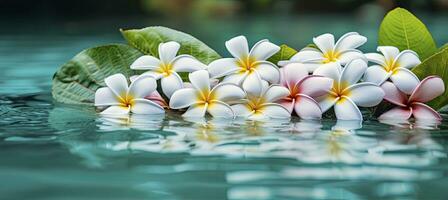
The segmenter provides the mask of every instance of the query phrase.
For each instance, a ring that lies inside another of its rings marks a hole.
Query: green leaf
[[[195,57],[203,63],[208,64],[212,61],[221,58],[219,54],[209,47],[204,43],[192,36],[188,34],[168,28],[157,26],[140,29],[122,30],[120,31],[129,44],[130,45],[139,50],[145,54],[148,54],[153,56],[158,57],[158,47],[159,43],[171,41],[175,41],[180,43],[181,47],[178,54],[186,54],[191,55]]]
[[[410,49],[418,53],[422,61],[427,58],[436,52],[437,48],[434,40],[430,33],[424,24],[415,16],[411,13],[405,9],[401,8],[396,8],[388,13],[384,18],[380,26],[379,33],[379,40],[378,42],[380,46],[395,46],[401,50]]]
[[[440,51],[444,49],[448,48],[448,43],[445,43],[444,45],[439,48],[439,52]]]
[[[445,84],[445,88],[448,88],[448,48],[445,48],[422,62],[421,64],[417,66],[412,70],[419,78],[421,80],[431,75],[435,75],[439,76],[443,79]],[[448,89],[446,89],[444,94],[440,96],[428,103],[428,105],[437,110],[448,104]]]
[[[53,78],[52,93],[54,99],[59,102],[73,104],[93,104],[95,91],[100,87],[104,87],[104,79],[109,76],[117,73],[121,73],[128,77],[134,74],[130,67],[133,61],[142,55],[139,51],[127,45],[119,44],[112,44],[88,49],[81,52],[65,64],[55,73]]]
[[[296,50],[284,44],[283,44],[279,47],[281,47],[280,51],[275,54],[268,59],[268,61],[272,62],[272,63],[276,64],[280,61],[285,60],[289,60],[292,56],[296,54],[297,52]]]

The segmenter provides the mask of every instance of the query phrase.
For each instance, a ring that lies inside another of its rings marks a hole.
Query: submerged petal
[[[135,99],[131,108],[132,113],[139,114],[160,114],[164,113],[164,111],[163,107],[149,100],[145,99]]]
[[[180,44],[176,42],[172,41],[168,42],[159,44],[158,51],[160,60],[165,64],[171,63],[172,60],[176,57],[177,53],[180,48]]]
[[[342,97],[342,98],[338,100],[334,106],[334,108],[337,119],[342,120],[362,120],[362,115],[359,109],[356,105],[351,99],[344,97]]]
[[[350,91],[348,92],[348,97],[357,105],[363,107],[370,107],[378,105],[383,99],[385,95],[385,93],[380,87],[373,83],[369,83],[365,82],[364,83],[360,83],[352,85],[352,86],[346,89]]]
[[[198,98],[198,94],[196,90],[192,88],[185,88],[175,91],[171,97],[169,104],[170,108],[174,109],[178,109],[187,107],[197,103]]]
[[[384,99],[389,102],[399,106],[406,107],[408,99],[406,95],[397,88],[392,82],[386,81],[381,86],[381,87],[385,93]]]
[[[160,64],[161,64],[160,60],[152,56],[148,55],[145,55],[140,57],[131,64],[130,68],[136,70],[151,70],[159,68]]]
[[[192,56],[190,55],[180,55],[175,58],[174,59],[171,64],[172,64],[173,70],[177,72],[193,72],[199,70],[208,68],[206,67],[208,66],[204,64]]]
[[[300,94],[296,97],[296,101],[294,105],[294,110],[299,117],[303,119],[320,119],[322,116],[322,111],[320,108],[319,104],[312,98],[306,95]]]
[[[262,79],[267,81],[271,83],[278,83],[280,79],[280,72],[278,68],[273,64],[269,62],[266,61],[256,62],[256,69],[255,69],[259,74]]]
[[[272,43],[267,40],[261,40],[254,45],[250,52],[250,57],[254,58],[256,60],[260,61],[265,60],[269,58],[280,50],[280,47]]]
[[[422,80],[418,85],[411,95],[409,99],[410,102],[422,102],[424,103],[430,101],[444,93],[445,89],[445,86],[443,81],[440,77],[436,76],[429,76]]]
[[[208,113],[214,117],[233,118],[235,115],[231,107],[227,104],[223,102],[215,100],[208,105],[207,109]]]
[[[102,87],[104,88],[99,88],[95,93],[95,106],[102,106],[115,105],[119,105],[119,97],[116,96],[111,89],[107,87]]]
[[[411,104],[412,108],[412,113],[415,119],[424,120],[442,120],[442,118],[439,113],[430,107],[422,103],[421,103],[416,102]]]
[[[400,121],[409,119],[412,115],[412,109],[405,107],[395,107],[379,116],[378,119],[383,120],[389,120]]]
[[[409,70],[405,68],[399,68],[393,72],[390,78],[395,85],[396,85],[398,89],[407,94],[411,94],[415,88],[416,88],[420,81],[419,81],[418,77]]]
[[[386,72],[384,68],[381,66],[377,65],[373,65],[373,66],[368,67],[364,75],[363,80],[366,82],[370,82],[375,84],[380,85],[386,81],[390,76],[390,73]]]
[[[335,40],[334,42],[334,37],[332,34],[326,33],[327,34],[323,34],[314,38],[313,37],[313,41],[320,50],[324,53],[326,53],[334,50]]]
[[[215,78],[225,76],[236,72],[240,69],[237,63],[236,59],[232,58],[224,58],[213,61],[209,64],[208,69],[209,72],[211,77]]]
[[[183,87],[183,83],[181,78],[176,72],[172,72],[169,76],[163,77],[161,80],[161,84],[163,93],[169,98],[171,98],[172,94]]]
[[[124,95],[126,95],[128,88],[128,83],[126,77],[122,74],[115,74],[108,77],[104,80],[105,84],[112,90],[117,97],[124,98]]]
[[[242,60],[246,58],[249,54],[248,42],[245,36],[237,36],[225,42],[225,45],[227,49],[232,55],[235,58],[241,59]]]

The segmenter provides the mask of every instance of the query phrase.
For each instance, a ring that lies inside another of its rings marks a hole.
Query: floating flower
[[[135,79],[129,86],[126,77],[122,74],[116,74],[106,78],[104,81],[107,87],[99,88],[95,94],[95,106],[100,107],[109,107],[100,113],[103,114],[111,114],[118,115],[127,114],[130,112],[138,114],[159,114],[164,113],[164,108],[150,100],[144,98],[155,92],[157,85],[155,79],[149,75],[142,75]]]
[[[161,86],[163,92],[169,99],[175,91],[183,87],[183,83],[181,78],[177,72],[191,72],[203,69],[205,69],[207,66],[202,63],[192,56],[190,55],[182,55],[176,56],[180,48],[180,44],[176,42],[173,41],[165,43],[159,43],[158,49],[159,59],[155,57],[148,55],[144,55],[139,58],[132,64],[130,68],[136,70],[148,70],[150,71],[143,73],[151,75],[156,79],[161,79]]]
[[[258,94],[247,94],[247,99],[244,100],[243,103],[238,103],[232,106],[236,116],[245,117],[249,119],[254,120],[272,118],[289,118],[291,115],[289,111],[281,105],[275,102],[289,95],[289,90],[282,86],[278,85],[274,85],[268,86],[267,82],[263,80],[262,85],[262,91]]]
[[[317,48],[307,47],[303,49],[296,54],[288,61],[281,61],[277,64],[284,66],[289,63],[294,62],[302,63],[306,64],[307,68],[310,73],[314,72],[318,67],[325,67],[324,63],[325,64],[331,63],[338,62],[342,65],[345,65],[351,61],[358,58],[365,58],[362,52],[356,49],[367,41],[367,38],[355,32],[350,32],[345,34],[335,43],[333,35],[328,33],[321,35],[312,39]]]
[[[246,96],[245,92],[238,86],[232,83],[221,83],[210,89],[210,82],[209,73],[205,70],[200,70],[189,74],[189,79],[194,88],[184,88],[177,91],[173,94],[170,103],[170,107],[174,109],[179,109],[189,107],[189,109],[182,115],[185,117],[203,117],[207,112],[214,117],[225,117],[234,118],[234,112],[228,103],[241,100]]]
[[[321,119],[322,112],[318,102],[315,101],[315,98],[328,94],[333,86],[333,79],[316,75],[308,75],[308,72],[304,64],[295,63],[291,63],[280,69],[281,75],[281,84],[289,90],[289,95],[278,102],[285,107],[291,113],[294,111],[297,115],[303,119]]]
[[[365,107],[370,107],[378,105],[382,100],[385,94],[381,88],[375,84],[368,82],[358,83],[367,68],[367,63],[361,59],[357,59],[348,63],[343,69],[338,63],[334,63],[324,68],[318,68],[313,74],[329,77],[334,80],[332,89],[328,95],[321,97],[317,99],[323,112],[326,111],[334,105],[334,109],[337,119],[348,120],[362,120],[362,115],[358,107],[358,106]]]
[[[234,58],[224,58],[216,60],[209,64],[209,68],[208,69],[213,79],[216,78],[225,76],[224,82],[235,83],[233,84],[241,85],[246,92],[259,94],[262,90],[261,85],[261,79],[273,83],[278,83],[280,75],[279,69],[272,63],[267,61],[266,60],[280,50],[280,47],[266,40],[262,40],[256,43],[250,51],[249,51],[247,39],[243,36],[239,36],[229,40],[225,43],[227,50],[231,53]]]
[[[445,89],[444,83],[442,79],[436,76],[429,76],[420,82],[412,92],[409,99],[406,94],[400,91],[398,87],[392,83],[388,81],[382,84],[381,88],[385,91],[385,95],[384,99],[393,104],[397,105],[398,107],[392,109],[383,114],[378,118],[384,120],[384,119],[403,120],[408,119],[413,115],[415,119],[442,120],[441,116],[432,108],[424,104],[425,103],[430,101],[440,95],[444,93]]]
[[[411,94],[412,92],[419,83],[420,82],[417,76],[412,73],[409,69],[410,69],[421,63],[417,55],[414,51],[410,50],[405,50],[400,52],[398,48],[391,46],[379,46],[376,51],[380,51],[383,55],[376,53],[369,53],[365,54],[368,60],[377,64],[372,66],[367,69],[364,77],[364,81],[368,82],[372,82],[380,85],[389,79],[403,92],[407,94]]]

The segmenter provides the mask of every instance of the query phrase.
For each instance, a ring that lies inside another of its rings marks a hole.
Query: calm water
[[[4,31],[0,37],[0,199],[231,199],[446,199],[448,180],[446,176],[448,172],[448,116],[444,114],[445,120],[440,124],[430,124],[422,122],[383,124],[374,120],[358,122],[327,120],[319,121],[301,121],[295,118],[284,121],[253,122],[241,120],[229,121],[216,120],[183,119],[172,113],[162,116],[133,116],[126,118],[100,118],[92,107],[65,105],[53,102],[50,92],[52,75],[59,66],[82,49],[104,43],[121,41],[117,23],[107,22],[87,22],[70,24],[14,22],[21,25],[16,29]],[[338,34],[355,29],[371,38],[365,49],[373,50],[375,45],[377,20],[364,19],[352,22],[351,18],[329,18],[325,21],[310,21],[306,19],[290,19],[288,23],[283,19],[262,19],[231,23],[227,22],[185,25],[174,22],[162,22],[167,25],[194,33],[219,51],[224,52],[223,41],[239,33],[253,35],[252,41],[267,37],[276,42],[302,46],[310,42],[312,36],[333,30]],[[446,17],[428,17],[428,25],[439,42],[448,40],[446,32]],[[140,21],[123,25],[141,27],[155,23]],[[267,26],[279,26],[274,31]],[[43,31],[35,27],[49,27]]]

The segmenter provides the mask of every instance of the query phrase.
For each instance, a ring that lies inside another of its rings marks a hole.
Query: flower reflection
[[[400,130],[417,130],[415,131],[422,130],[433,130],[438,129],[438,127],[441,123],[442,122],[438,120],[424,119],[417,119],[413,120],[405,119],[406,120],[400,119],[393,120],[389,119],[379,119],[379,122],[385,124],[390,125],[395,128],[397,128]]]
[[[100,116],[97,120],[98,124],[97,125],[100,130],[105,131],[128,130],[132,129],[143,130],[158,130],[162,128],[162,123],[164,119],[164,115],[141,115],[137,114],[129,115],[104,115]]]

